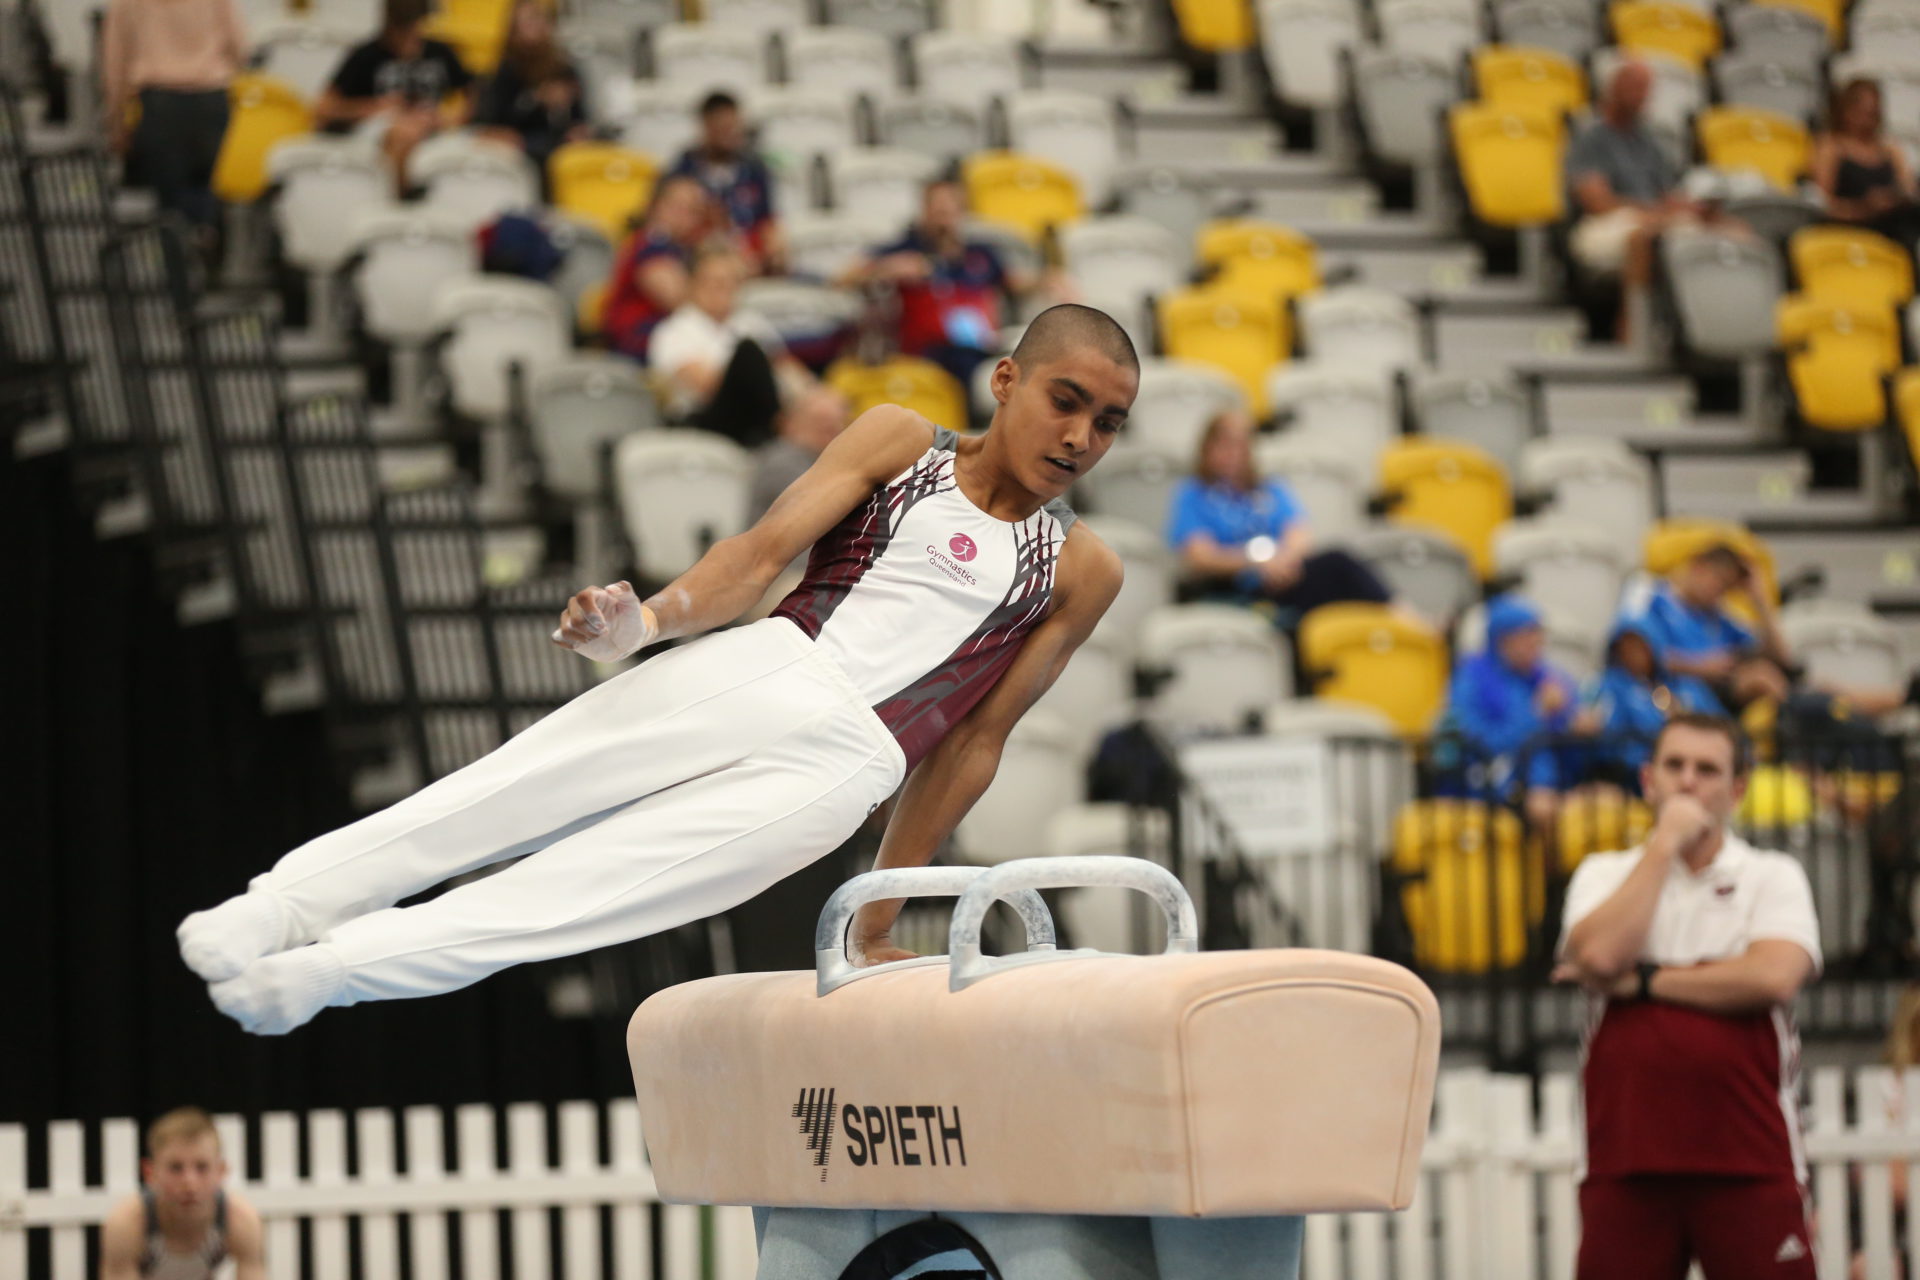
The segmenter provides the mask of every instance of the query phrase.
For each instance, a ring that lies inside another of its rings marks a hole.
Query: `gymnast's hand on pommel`
[[[552,637],[555,643],[596,661],[610,662],[626,658],[659,636],[659,623],[652,609],[640,601],[628,582],[621,581],[604,588],[588,587],[571,598]]]
[[[855,914],[849,927],[847,948],[849,957],[856,967],[868,967],[893,961],[916,958],[918,954],[895,946],[891,940],[891,928],[904,900],[886,900],[864,904]]]

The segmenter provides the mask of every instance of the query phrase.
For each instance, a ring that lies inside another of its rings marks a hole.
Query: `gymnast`
[[[731,908],[838,846],[905,780],[875,866],[924,865],[992,780],[1008,730],[1049,687],[1116,596],[1121,562],[1066,506],[1062,495],[1111,448],[1137,392],[1139,363],[1125,331],[1103,312],[1069,303],[1044,311],[993,373],[994,421],[983,437],[964,438],[896,405],[863,413],[749,531],[717,542],[691,569],[645,602],[625,582],[578,592],[564,611],[554,641],[597,661],[621,660],[648,644],[724,627],[755,603],[787,563],[811,546],[805,578],[768,619],[685,643],[593,688],[482,758],[385,810],[297,847],[227,902],[187,917],[177,931],[184,962],[209,984],[214,1004],[254,1034],[288,1033],[328,1007],[454,991],[514,964],[570,955],[663,931]],[[849,945],[865,964],[906,957],[890,940],[899,902],[871,903],[854,919]],[[449,878],[531,852],[513,866],[407,908],[393,904]]]

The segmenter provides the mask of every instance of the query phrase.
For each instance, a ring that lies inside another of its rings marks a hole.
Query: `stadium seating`
[[[1150,529],[1164,529],[1173,491],[1181,478],[1191,472],[1191,454],[1177,454],[1145,444],[1113,448],[1099,466],[1076,484],[1075,494],[1083,494],[1087,508],[1104,516],[1116,516]]]
[[[1284,483],[1302,511],[1317,544],[1341,544],[1366,527],[1366,502],[1373,470],[1370,460],[1364,462],[1334,440],[1305,438],[1295,431],[1276,437],[1264,438],[1256,444],[1256,460],[1261,474]]]
[[[1816,226],[1796,232],[1789,244],[1789,257],[1801,297],[1854,310],[1904,306],[1914,295],[1913,259],[1907,249],[1884,236],[1868,229],[1839,226]]]
[[[1287,439],[1311,440],[1341,451],[1371,474],[1381,450],[1398,434],[1398,402],[1393,385],[1372,368],[1317,360],[1276,367],[1267,382],[1268,403],[1277,420],[1284,426]]]
[[[756,31],[705,24],[676,23],[663,26],[650,33],[654,75],[658,80],[698,95],[718,89],[739,94],[743,89],[762,84],[766,77],[766,38]]]
[[[843,150],[826,156],[830,203],[836,213],[866,226],[904,228],[920,216],[923,188],[939,172],[939,161],[921,152],[899,147],[874,147]]]
[[[616,492],[635,567],[646,582],[666,583],[689,567],[715,542],[745,528],[752,464],[749,452],[724,437],[690,428],[632,433],[616,443],[613,457]]]
[[[1663,0],[1616,0],[1608,9],[1615,40],[1620,47],[1635,54],[1654,53],[1667,55],[1699,71],[1721,45],[1720,27],[1711,14],[1681,3],[1670,3]]]
[[[1511,473],[1517,468],[1526,445],[1536,434],[1535,409],[1525,389],[1512,382],[1458,374],[1427,374],[1410,379],[1406,394],[1412,420],[1420,435],[1477,446]]]
[[[1782,293],[1783,262],[1779,251],[1770,241],[1702,226],[1676,226],[1663,233],[1658,241],[1658,258],[1681,344],[1696,355],[1723,361],[1754,357],[1772,350],[1776,341],[1774,314]]]
[[[1286,642],[1266,618],[1237,605],[1188,604],[1166,606],[1148,615],[1141,624],[1138,660],[1142,667],[1164,679],[1145,708],[1148,720],[1178,735],[1227,732],[1241,728],[1255,712],[1291,693]]]
[[[1288,313],[1274,296],[1217,285],[1206,285],[1163,295],[1159,300],[1158,320],[1163,352],[1170,357],[1214,366],[1236,380],[1254,414],[1263,416],[1266,410],[1266,376],[1275,364],[1287,358],[1290,346]]]
[[[1494,531],[1512,515],[1509,481],[1499,463],[1483,451],[1467,444],[1425,440],[1406,440],[1386,450],[1381,460],[1381,485],[1395,522],[1444,530],[1466,550],[1477,572],[1484,578],[1492,573],[1492,539]]]
[[[951,375],[932,362],[912,357],[898,356],[873,366],[846,359],[837,361],[826,371],[825,380],[848,397],[855,416],[879,404],[897,404],[921,414],[934,423],[958,430],[966,424],[965,391]]]
[[[1077,220],[1085,213],[1080,186],[1071,172],[1037,157],[1004,151],[974,154],[966,160],[963,173],[972,212],[978,217],[1014,227],[1037,242],[1052,227]],[[907,145],[897,137],[889,139],[896,145]]]
[[[1818,686],[1889,690],[1904,685],[1908,677],[1897,636],[1889,625],[1867,608],[1845,602],[1818,600],[1792,603],[1780,611],[1781,634],[1797,660],[1807,668],[1807,678]]]
[[[1424,362],[1422,326],[1417,312],[1406,298],[1394,292],[1358,285],[1327,289],[1302,298],[1296,303],[1303,347],[1316,363],[1327,366],[1372,370],[1385,380],[1402,370],[1414,368]]]
[[[632,149],[608,143],[578,141],[559,147],[549,159],[548,170],[553,206],[594,225],[611,240],[618,241],[645,209],[658,176],[658,166],[652,157]]]
[[[1336,107],[1341,100],[1340,53],[1359,44],[1362,37],[1362,11],[1349,0],[1262,0],[1259,7],[1263,57],[1269,75],[1280,98],[1291,105],[1320,111]]]
[[[1892,310],[1882,307],[1857,308],[1793,295],[1782,300],[1775,315],[1779,339],[1786,355],[1788,375],[1798,416],[1810,426],[1826,431],[1851,433],[1874,430],[1888,418],[1883,382],[1898,367],[1900,351],[1899,325]]]
[[[718,28],[750,32],[763,36],[808,26],[812,20],[809,4],[804,0],[702,0],[704,22]]]
[[[1575,0],[1501,0],[1492,7],[1495,33],[1500,41],[1509,46],[1550,51],[1580,65],[1601,41],[1595,6]]]
[[[1174,601],[1177,565],[1161,534],[1165,513],[1164,503],[1149,523],[1104,511],[1084,517],[1089,528],[1120,556],[1125,572],[1119,593],[1097,625],[1092,639],[1131,663],[1146,616]]]
[[[1596,643],[1604,640],[1616,617],[1618,599],[1628,573],[1636,565],[1632,551],[1607,526],[1584,526],[1557,520],[1530,522],[1512,521],[1497,531],[1494,540],[1495,567],[1504,580],[1511,581],[1522,596],[1568,628]]]
[[[881,32],[855,27],[798,27],[781,33],[786,82],[794,86],[835,90],[878,99],[894,90],[898,81],[893,47]]]
[[[577,353],[567,359],[543,367],[529,382],[529,417],[533,443],[541,464],[543,484],[551,491],[579,502],[597,497],[603,485],[603,451],[628,434],[660,428],[659,411],[642,374],[632,361],[606,353]]]
[[[1555,518],[1592,527],[1612,528],[1635,545],[1654,518],[1652,470],[1647,460],[1613,439],[1566,436],[1535,440],[1523,449],[1518,473],[1522,493],[1544,504]]]
[[[1423,167],[1437,164],[1444,152],[1445,138],[1441,112],[1459,97],[1459,78],[1453,66],[1436,54],[1366,46],[1354,50],[1347,79],[1353,94],[1356,122],[1364,151],[1377,165]]]
[[[1370,706],[1384,713],[1404,736],[1417,739],[1430,731],[1444,699],[1448,668],[1445,644],[1437,631],[1390,607],[1353,603],[1322,606],[1307,615],[1298,631],[1302,661],[1317,696]]]
[[[1648,573],[1663,577],[1675,572],[1694,556],[1717,545],[1727,546],[1757,567],[1763,589],[1770,600],[1777,604],[1779,599],[1778,577],[1773,554],[1764,542],[1743,526],[1722,521],[1684,517],[1669,517],[1658,522],[1647,530],[1643,540],[1643,564]],[[1735,612],[1742,612],[1746,602],[1734,598],[1728,606]]]
[[[1802,69],[1818,74],[1828,54],[1831,36],[1827,23],[1813,12],[1796,4],[1780,3],[1751,3],[1731,7],[1725,12],[1724,25],[1733,47],[1751,56]]]
[[[1440,628],[1450,627],[1456,618],[1481,595],[1481,578],[1464,547],[1445,531],[1405,525],[1375,525],[1355,532],[1348,538],[1348,548],[1381,579],[1395,599]]]
[[[1197,240],[1197,258],[1202,265],[1214,272],[1213,281],[1227,286],[1277,294],[1289,298],[1309,293],[1321,287],[1317,250],[1312,240],[1284,226],[1241,219],[1218,220],[1204,227]]]
[[[1563,217],[1565,197],[1564,165],[1565,129],[1558,113],[1544,109],[1476,103],[1455,106],[1449,115],[1450,135],[1469,205],[1477,219],[1491,226],[1505,228],[1539,227]]]
[[[1574,60],[1551,50],[1511,45],[1485,45],[1473,51],[1471,65],[1475,89],[1481,102],[1496,107],[1543,111],[1550,115],[1582,112],[1589,104],[1585,74]]]
[[[229,88],[230,116],[210,183],[214,193],[224,202],[246,204],[258,199],[269,187],[268,155],[277,143],[307,133],[313,125],[309,108],[298,92],[286,83],[264,75],[251,74],[235,77]]]
[[[1526,958],[1528,934],[1545,914],[1545,875],[1526,861],[1520,820],[1509,810],[1463,800],[1427,800],[1408,805],[1395,818],[1392,869],[1401,883],[1401,905],[1413,938],[1416,961],[1434,971],[1462,973],[1517,966]]]
[[[1756,109],[1795,120],[1809,120],[1819,114],[1823,103],[1823,86],[1818,67],[1782,61],[1769,55],[1736,48],[1717,56],[1712,62],[1711,75],[1719,100],[1729,105]]]
[[[1721,170],[1751,170],[1759,173],[1780,189],[1790,189],[1804,173],[1810,156],[1810,138],[1806,128],[1793,119],[1752,108],[1725,106],[1706,109],[1696,117],[1695,127],[1701,154],[1708,165]]]
[[[1603,791],[1577,797],[1561,807],[1556,819],[1557,862],[1560,873],[1570,875],[1589,853],[1625,850],[1636,847],[1652,828],[1654,814],[1642,800],[1615,792]]]
[[[255,42],[256,70],[262,75],[285,84],[305,101],[313,101],[325,90],[342,60],[356,42],[357,35],[327,24],[307,21],[283,23],[258,31]]]
[[[1009,99],[1027,87],[1020,49],[1012,39],[1001,35],[940,29],[919,34],[910,42],[917,87],[936,99],[963,104],[984,112],[998,99]]]

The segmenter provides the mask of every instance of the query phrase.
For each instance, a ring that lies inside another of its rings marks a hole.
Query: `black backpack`
[[[938,1219],[923,1219],[890,1231],[864,1248],[841,1274],[838,1280],[896,1280],[911,1273],[912,1280],[1001,1280],[1001,1274],[983,1247],[966,1232],[950,1222]],[[932,1262],[934,1269],[922,1269]]]

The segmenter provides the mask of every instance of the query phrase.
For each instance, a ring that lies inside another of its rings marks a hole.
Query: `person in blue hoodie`
[[[1649,757],[1651,745],[1669,716],[1683,711],[1726,715],[1725,709],[1706,682],[1696,677],[1675,675],[1660,661],[1656,638],[1644,618],[1626,617],[1617,622],[1608,640],[1606,667],[1585,693],[1582,702],[1592,713],[1598,738],[1595,747],[1594,769],[1604,778],[1638,795],[1640,769]]]
[[[1545,630],[1537,607],[1517,595],[1494,598],[1487,610],[1486,648],[1460,662],[1450,683],[1447,725],[1464,740],[1467,793],[1489,800],[1508,800],[1517,787],[1524,792],[1523,806],[1530,823],[1547,830],[1558,811],[1560,789],[1576,781],[1570,751],[1563,745],[1548,745],[1547,738],[1593,732],[1597,717],[1578,708],[1577,683],[1565,672],[1545,660]]]

